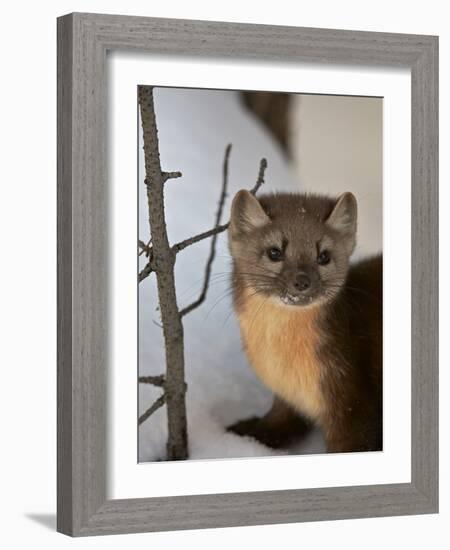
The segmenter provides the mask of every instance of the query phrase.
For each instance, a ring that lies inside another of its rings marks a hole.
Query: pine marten
[[[336,199],[321,195],[283,193],[264,195],[258,199],[246,190],[237,192],[232,204],[229,232],[229,246],[233,261],[232,284],[235,310],[239,321],[243,345],[251,365],[262,381],[274,393],[274,402],[270,411],[261,418],[255,417],[240,421],[228,428],[232,432],[253,437],[272,448],[285,446],[303,435],[315,424],[321,428],[325,437],[328,452],[382,451],[382,256],[375,256],[351,265],[350,258],[356,245],[357,203],[353,194],[347,192]]]

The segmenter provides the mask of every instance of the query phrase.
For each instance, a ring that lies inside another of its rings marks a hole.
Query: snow
[[[261,156],[268,159],[264,190],[301,190],[298,176],[291,172],[281,152],[257,121],[242,108],[237,93],[211,90],[188,90],[164,88],[155,90],[155,105],[159,134],[162,169],[168,171],[181,170],[183,177],[166,183],[166,214],[169,239],[173,243],[212,227],[221,186],[223,156],[227,143],[232,143],[229,176],[229,196],[223,220],[228,220],[230,199],[238,189],[252,187],[256,180]],[[229,458],[325,452],[322,435],[317,431],[301,444],[288,450],[274,451],[251,439],[227,433],[224,427],[240,419],[265,413],[271,406],[271,395],[250,368],[242,350],[238,325],[232,309],[229,280],[231,266],[226,234],[220,234],[208,295],[204,304],[184,318],[185,356],[188,427],[190,459]],[[160,374],[164,372],[164,348],[157,307],[157,296],[154,276],[150,276],[139,286],[139,375]],[[198,296],[203,282],[204,267],[210,243],[206,240],[188,248],[178,255],[176,265],[177,298],[180,307],[186,306]],[[139,461],[164,460],[167,435],[166,410],[163,406],[139,427]],[[149,236],[147,204],[144,183],[142,141],[140,136],[139,215],[139,238],[147,243]],[[161,390],[146,384],[139,384],[139,414],[143,413],[160,394]],[[146,262],[141,257],[141,269]]]

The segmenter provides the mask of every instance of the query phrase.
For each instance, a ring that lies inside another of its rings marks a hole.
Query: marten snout
[[[299,273],[301,274],[298,274],[294,281],[293,285],[295,289],[301,292],[302,292],[310,288],[311,285],[311,281],[308,275],[304,273]]]
[[[287,281],[288,291],[290,295],[305,295],[314,294],[317,290],[320,284],[320,280],[318,272],[306,266],[302,266],[301,268],[294,270],[289,270],[285,275],[285,280]]]

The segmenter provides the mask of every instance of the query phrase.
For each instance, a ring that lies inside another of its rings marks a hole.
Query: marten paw
[[[272,430],[268,429],[268,427],[261,417],[254,416],[237,422],[227,427],[226,430],[241,436],[247,436],[255,439],[266,446],[273,448],[278,448],[284,445],[286,443],[280,435]]]
[[[254,416],[237,422],[227,427],[226,430],[242,436],[246,436],[246,435],[254,437],[254,434],[258,431],[258,427],[262,418]]]

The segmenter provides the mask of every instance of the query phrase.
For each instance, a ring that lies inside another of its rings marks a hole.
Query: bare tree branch
[[[141,250],[140,249],[139,256],[141,256],[144,252],[147,257],[151,257],[150,256],[152,252],[152,247],[150,246],[152,241],[151,239],[151,237],[146,245],[142,240],[138,240],[138,246]]]
[[[189,246],[212,236],[220,233],[228,229],[229,223],[213,228],[207,231],[194,236],[184,240],[172,246],[172,248],[175,253],[177,253],[183,250]]]
[[[149,409],[148,409],[140,416],[138,420],[138,424],[140,425],[152,415],[157,410],[164,405],[164,404],[166,400],[165,394],[162,394],[152,405]]]
[[[206,263],[204,280],[202,289],[198,298],[192,303],[180,311],[180,315],[183,316],[189,313],[201,305],[204,301],[206,297],[209,285],[211,275],[212,267],[216,252],[216,246],[218,235],[216,232],[212,237],[210,245],[210,252]],[[232,145],[228,144],[225,150],[223,165],[223,176],[222,187],[217,210],[215,224],[215,229],[220,226],[224,206],[227,195],[228,179],[228,171],[229,159]]]
[[[168,431],[167,452],[168,460],[186,459],[188,455],[188,443],[185,394],[186,390],[184,368],[184,346],[183,327],[177,304],[174,272],[175,256],[169,244],[165,219],[164,194],[164,183],[171,177],[179,177],[180,173],[166,173],[161,170],[158,136],[154,105],[153,88],[149,86],[138,86],[138,94],[143,134],[144,154],[150,233],[153,243],[148,269],[155,271],[165,348],[166,370],[164,393],[147,412],[139,419],[140,424],[166,401],[167,408]]]
[[[184,240],[172,246],[172,249],[176,254],[191,245],[201,241],[205,239],[218,234],[228,229],[229,225],[229,221],[226,224],[220,225],[209,230]],[[249,192],[255,195],[264,182],[264,177],[267,166],[267,162],[265,158],[260,160],[260,165],[256,184]]]
[[[147,248],[147,246],[143,241],[139,240],[138,241],[138,247],[142,250],[139,252],[139,256],[140,255],[145,252],[146,252]]]
[[[256,195],[256,194],[261,186],[263,185],[264,181],[265,171],[267,167],[267,161],[264,157],[260,162],[259,170],[257,180],[255,185],[250,191],[251,194]]]
[[[164,184],[167,180],[171,179],[174,179],[182,177],[182,173],[178,171],[174,172],[162,172],[162,177]]]
[[[139,284],[141,282],[153,272],[154,270],[150,261],[149,261],[143,269],[139,272],[138,276],[138,280]]]
[[[139,377],[139,381],[140,383],[151,384],[160,387],[164,387],[165,379],[164,375],[159,375],[155,376],[141,376]]]

